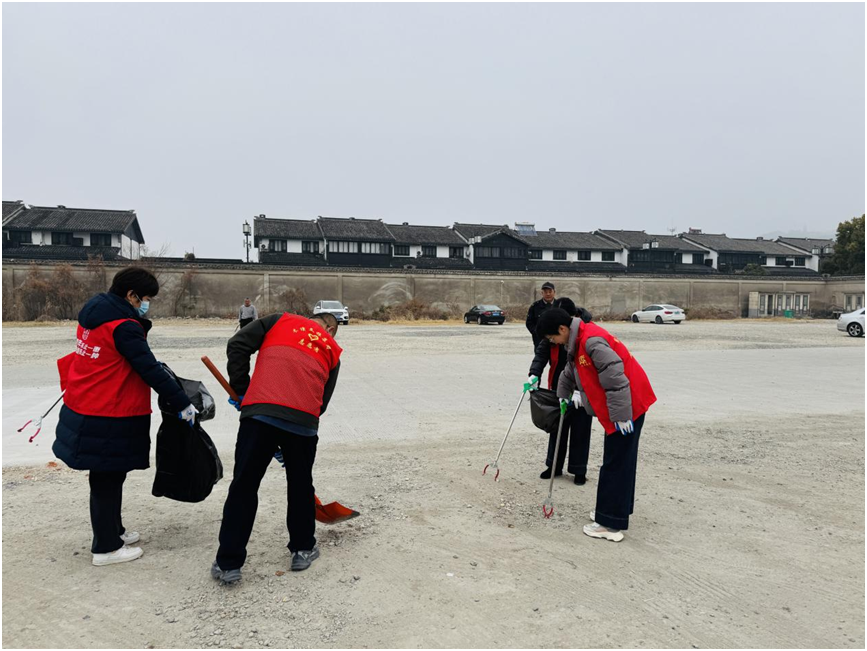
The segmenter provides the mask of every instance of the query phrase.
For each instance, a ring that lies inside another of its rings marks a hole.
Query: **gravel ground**
[[[287,573],[284,479],[274,463],[262,484],[259,512],[241,585],[222,588],[207,575],[231,472],[237,417],[227,407],[205,426],[221,451],[227,475],[204,504],[188,505],[150,497],[153,470],[131,473],[125,489],[124,522],[143,534],[143,559],[105,569],[90,566],[86,475],[52,464],[53,418],[32,445],[14,428],[52,403],[58,392],[54,360],[72,349],[73,325],[3,329],[3,644],[10,647],[611,647],[864,647],[864,341],[836,332],[834,322],[693,322],[672,326],[606,323],[642,361],[658,395],[642,437],[635,517],[623,544],[594,541],[580,534],[594,500],[603,439],[595,424],[588,485],[577,487],[568,476],[555,481],[555,516],[548,521],[540,514],[548,483],[539,480],[546,440],[522,411],[503,456],[499,483],[480,474],[499,446],[529,364],[531,344],[522,326],[349,326],[338,335],[347,352],[333,405],[323,420],[315,474],[318,495],[360,509],[362,517],[335,527],[318,527],[322,556],[307,573]],[[173,322],[157,322],[150,340],[156,353],[182,376],[204,379],[220,402],[223,397],[198,360],[204,353],[223,366],[225,341],[235,324],[227,321]]]

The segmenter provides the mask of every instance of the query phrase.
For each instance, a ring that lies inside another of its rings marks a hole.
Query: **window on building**
[[[695,264],[704,264],[704,254],[702,253],[693,253],[692,256],[692,263]]]
[[[853,297],[852,295],[846,295],[845,298],[845,308],[846,312],[848,312],[852,311]]]
[[[328,241],[328,253],[359,253],[359,242],[341,241],[335,241]]]
[[[508,258],[526,258],[526,249],[518,247],[505,247],[502,249],[503,257]]]
[[[787,258],[785,257],[776,257],[775,260],[775,265],[778,266],[787,266]]]
[[[856,310],[862,308],[863,304],[863,296],[859,295],[857,296],[856,297]]]
[[[437,257],[437,246],[431,246],[423,245],[422,248],[422,256],[425,257],[433,257],[433,258]]]
[[[363,242],[361,245],[361,253],[365,254],[388,255],[390,250],[389,249],[389,243],[371,242]],[[348,243],[354,245],[357,243]]]
[[[534,260],[543,260],[543,251],[539,249],[529,249],[529,259]]]
[[[801,295],[796,293],[795,298],[794,307],[795,311],[796,311],[800,312],[801,308]]]
[[[452,258],[463,259],[465,255],[465,250],[463,246],[453,246],[449,248],[449,257]]]
[[[476,248],[476,257],[481,258],[500,258],[500,248],[498,247],[480,246]]]
[[[792,295],[787,293],[785,302],[786,308],[784,309],[788,310],[792,310]]]
[[[577,254],[577,260],[580,261],[590,261],[591,259],[591,252],[589,251],[578,251]]]
[[[567,252],[564,250],[553,250],[553,259],[556,261],[565,261],[567,258]]]
[[[105,233],[90,233],[90,246],[100,246],[111,247],[111,234]]]
[[[269,239],[269,250],[273,252],[287,252],[287,240],[283,239]]]
[[[397,256],[406,257],[410,255],[410,249],[409,245],[394,245],[394,255]]]
[[[804,294],[803,297],[802,304],[804,312],[809,310],[809,294]]]
[[[11,231],[10,241],[13,245],[26,244],[32,244],[32,231]]]
[[[766,301],[767,295],[763,294],[760,294],[760,302],[759,313],[761,314],[765,314],[767,313],[766,308]]]
[[[763,255],[758,257],[758,264],[762,266],[766,266],[767,264],[767,257]]]
[[[302,253],[320,254],[320,241],[302,241]]]
[[[602,261],[605,262],[614,262],[615,260],[615,252],[611,251],[606,251],[602,252]]]
[[[71,245],[74,243],[72,241],[73,237],[72,233],[68,232],[51,232],[51,240],[53,245]]]
[[[794,266],[799,267],[804,267],[805,265],[805,257],[795,257],[794,264]]]

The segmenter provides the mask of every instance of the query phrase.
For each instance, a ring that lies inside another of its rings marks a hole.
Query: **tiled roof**
[[[512,233],[510,228],[506,225],[467,224],[459,223],[455,222],[453,229],[468,240],[479,236],[484,237],[499,232],[508,232],[517,236],[517,233]]]
[[[322,240],[323,236],[315,220],[269,219],[255,218],[253,232],[254,238],[282,238],[289,239]]]
[[[422,256],[414,258],[410,257],[397,257],[392,259],[391,267],[396,268],[440,269],[462,269],[471,270],[473,266],[469,259],[461,258],[435,258]]]
[[[2,227],[13,230],[34,230],[109,233],[118,233],[123,234],[140,243],[145,243],[134,210],[113,210],[66,208],[61,206],[55,207],[43,207],[31,206],[13,217]]]
[[[20,200],[16,201],[3,201],[2,223],[5,227],[7,220],[13,217],[19,212],[24,209],[23,201]]]
[[[440,245],[465,246],[466,242],[451,228],[442,226],[420,226],[404,224],[400,225],[392,224],[385,225],[393,236],[395,244],[422,245]]]
[[[582,273],[624,273],[628,270],[624,265],[614,262],[563,262],[530,260],[527,266],[527,270],[533,272],[563,272],[572,275],[579,275]]]
[[[718,252],[737,253],[759,253],[769,255],[792,256],[797,254],[789,248],[771,240],[765,240],[738,238],[730,238],[723,234],[702,234],[690,233],[683,236],[705,247]]]
[[[777,276],[811,276],[813,277],[822,275],[819,272],[802,267],[763,267],[768,275]]]
[[[385,225],[381,220],[376,220],[349,218],[333,218],[319,217],[318,223],[327,240],[361,241],[376,242],[393,242],[394,238]]]
[[[300,266],[325,266],[327,263],[323,256],[310,253],[293,253],[283,252],[261,251],[259,254],[259,262],[265,264]]]
[[[521,237],[534,249],[594,250],[601,251],[619,251],[622,247],[606,239],[589,232],[560,232],[538,231],[536,236],[525,235]]]
[[[617,230],[601,229],[594,232],[621,243],[630,249],[639,249],[643,248],[644,243],[655,239],[658,243],[658,249],[667,250],[672,250],[682,252],[705,252],[707,251],[694,244],[687,242],[676,236],[648,234],[644,231],[626,230]]]
[[[820,253],[827,246],[834,246],[835,240],[830,239],[810,238],[780,237],[776,239],[782,243],[791,246],[796,247],[810,253],[815,246],[820,249]]]

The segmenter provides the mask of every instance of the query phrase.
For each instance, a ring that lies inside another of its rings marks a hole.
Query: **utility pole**
[[[242,228],[245,240],[246,261],[249,265],[250,259],[249,255],[251,246],[250,242],[250,238],[252,231],[250,224],[245,220]]]

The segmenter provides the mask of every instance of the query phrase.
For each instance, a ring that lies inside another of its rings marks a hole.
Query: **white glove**
[[[632,420],[621,422],[616,422],[616,426],[618,430],[621,434],[626,435],[632,433],[634,430],[634,424]]]
[[[526,384],[526,390],[531,392],[539,389],[539,377],[534,375],[530,375]]]
[[[583,408],[583,400],[581,396],[581,392],[576,390],[572,396],[572,401],[576,409]]]
[[[190,404],[188,407],[178,413],[178,417],[183,420],[189,423],[190,427],[193,427],[195,422],[195,417],[199,412],[194,405]]]

